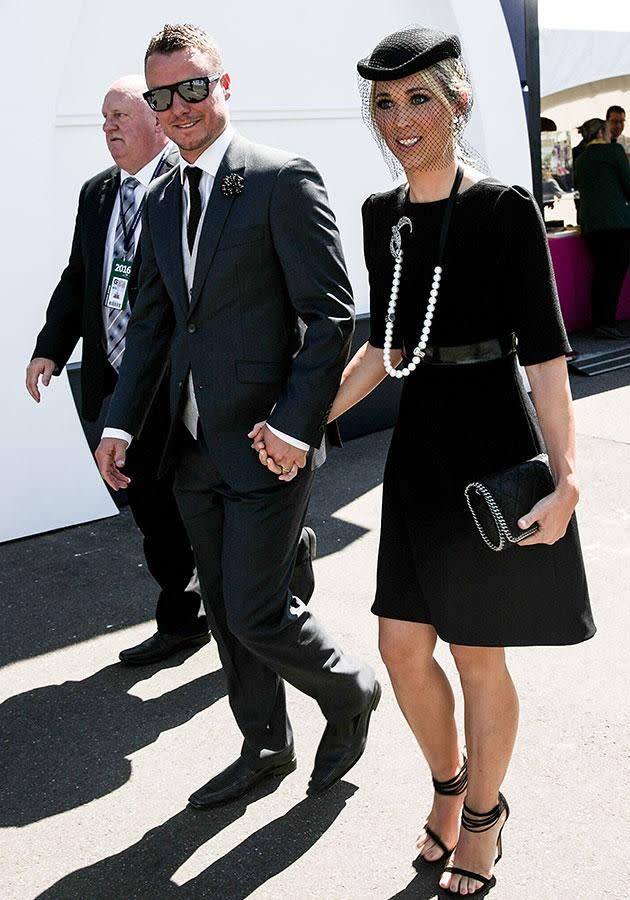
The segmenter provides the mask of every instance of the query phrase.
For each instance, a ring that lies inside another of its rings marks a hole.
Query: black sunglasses
[[[142,93],[144,98],[153,111],[160,112],[168,110],[172,105],[175,91],[185,101],[191,103],[199,103],[208,97],[211,83],[218,81],[222,76],[223,72],[217,72],[207,76],[202,76],[155,88]]]

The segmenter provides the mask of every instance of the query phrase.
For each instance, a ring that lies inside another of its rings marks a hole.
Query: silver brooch
[[[232,173],[225,176],[222,181],[221,186],[222,193],[229,198],[235,197],[243,192],[245,183],[244,179],[240,174]]]
[[[406,215],[405,217],[400,218],[397,224],[392,227],[392,237],[390,241],[390,251],[395,260],[399,259],[401,255],[402,242],[401,237],[401,229],[407,224],[412,232],[413,229],[412,222]]]

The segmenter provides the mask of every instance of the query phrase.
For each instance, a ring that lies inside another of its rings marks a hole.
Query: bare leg
[[[457,666],[464,694],[466,743],[468,755],[468,788],[466,805],[477,812],[487,812],[496,806],[499,792],[511,758],[518,725],[518,697],[505,661],[505,651],[501,648],[469,647],[451,644],[451,650]],[[496,851],[497,833],[506,818],[504,814],[495,827],[484,833],[472,833],[462,829],[457,847],[451,864],[489,877],[492,872]],[[441,886],[461,895],[469,894],[481,887],[481,882],[462,876],[445,873],[440,882]]]
[[[435,778],[444,781],[453,777],[461,767],[462,763],[454,717],[454,696],[446,675],[433,656],[437,636],[434,628],[428,625],[384,618],[379,618],[379,648],[389,673],[398,703],[422,751]],[[459,832],[459,817],[463,800],[462,796],[444,796],[436,794],[427,823],[449,848],[456,844]],[[421,855],[429,861],[437,859],[444,853],[423,830],[416,843]]]

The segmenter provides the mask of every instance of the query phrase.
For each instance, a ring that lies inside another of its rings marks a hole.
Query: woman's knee
[[[379,622],[379,648],[380,654],[386,666],[390,672],[421,666],[429,663],[432,658],[437,636],[434,629],[430,626],[422,624],[381,618]]]
[[[450,644],[450,650],[462,682],[481,681],[491,678],[505,670],[505,652],[503,647],[476,647],[454,644]]]

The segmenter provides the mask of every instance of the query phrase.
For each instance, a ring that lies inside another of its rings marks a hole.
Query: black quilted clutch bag
[[[555,485],[546,454],[541,454],[534,458],[504,470],[486,476],[481,480],[468,484],[465,489],[465,498],[480,536],[490,549],[498,552],[523,540],[536,532],[539,528],[536,523],[528,529],[523,530],[518,527],[518,520],[524,515],[541,499],[554,491]]]

